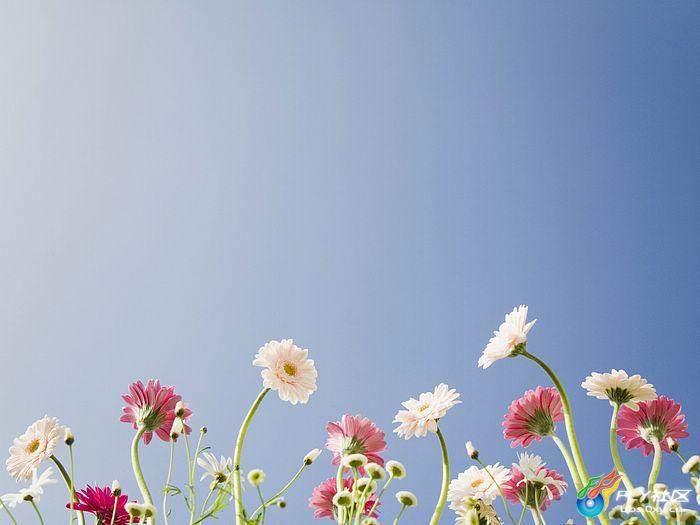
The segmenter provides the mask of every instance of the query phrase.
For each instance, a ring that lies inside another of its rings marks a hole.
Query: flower
[[[362,454],[351,454],[342,457],[342,463],[344,467],[352,469],[358,469],[365,466],[368,461],[366,456]]]
[[[583,381],[580,385],[587,391],[587,395],[604,400],[609,400],[611,405],[615,404],[624,405],[636,411],[638,402],[652,400],[657,397],[656,392],[652,384],[647,383],[646,379],[637,374],[629,377],[625,370],[619,370],[612,369],[610,373],[600,373],[594,372]]]
[[[386,476],[386,472],[384,468],[378,464],[374,463],[368,463],[365,467],[366,472],[372,479],[379,480],[383,480]]]
[[[111,488],[112,494],[113,496],[117,496],[121,495],[122,490],[119,481],[115,479],[112,483]]]
[[[458,514],[454,525],[477,525],[484,522],[487,525],[502,525],[493,506],[477,500],[470,502],[466,502],[454,511]]]
[[[510,477],[510,471],[497,463],[493,465],[488,465],[485,469],[472,466],[458,475],[457,479],[453,479],[450,483],[448,490],[448,501],[450,501],[450,508],[454,510],[459,510],[469,499],[482,501],[486,504],[491,504],[499,493],[498,485],[493,482],[492,476],[499,485],[503,485]]]
[[[521,345],[526,344],[528,333],[537,320],[527,323],[528,306],[521,305],[505,316],[505,320],[494,334],[485,348],[482,355],[478,361],[478,366],[485,369],[498,360],[511,356],[517,349]]]
[[[472,459],[477,460],[479,456],[479,451],[476,449],[471,441],[467,441],[465,446],[467,451],[468,456]]]
[[[175,410],[177,403],[181,401],[181,396],[175,393],[175,388],[171,386],[161,386],[159,380],[149,379],[145,387],[140,380],[129,385],[129,393],[121,397],[128,404],[123,409],[123,414],[119,420],[123,422],[132,423],[134,429],[144,428],[143,440],[145,444],[150,443],[154,431],[162,441],[170,442],[170,434],[176,415]],[[183,421],[187,420],[192,414],[191,409],[183,408]],[[191,430],[190,426],[184,425],[185,432],[189,434]]]
[[[315,487],[309,500],[309,505],[314,511],[314,518],[326,518],[335,519],[333,499],[337,492],[336,478],[332,477]],[[364,506],[364,514],[367,515],[376,503],[378,508],[381,504],[377,503],[376,494],[368,496]],[[352,478],[344,478],[343,483],[343,489],[350,491],[352,490],[354,482]],[[372,517],[378,517],[376,511],[372,513]]]
[[[252,486],[256,487],[260,485],[264,482],[265,478],[265,474],[263,470],[259,469],[253,469],[248,473],[247,478],[249,482]]]
[[[662,449],[667,452],[671,451],[666,438],[671,437],[675,440],[687,437],[685,416],[680,413],[681,405],[666,396],[661,396],[654,400],[639,402],[637,412],[624,405],[620,410],[617,433],[627,449],[641,448],[644,455],[648,456],[654,449],[651,438],[656,438],[659,442]]]
[[[692,455],[682,466],[681,471],[685,474],[693,473],[697,473],[700,469],[700,455]]]
[[[201,457],[197,457],[197,464],[206,472],[201,476],[200,481],[204,480],[208,476],[210,476],[219,483],[225,482],[229,477],[232,471],[232,458],[221,456],[219,461],[212,453],[204,452]]]
[[[417,505],[417,497],[412,492],[408,491],[400,491],[396,493],[396,500],[404,506],[409,507],[413,507]]]
[[[501,486],[508,501],[519,503],[527,497],[526,505],[534,508],[538,506],[544,512],[552,500],[559,500],[566,490],[568,486],[563,477],[557,472],[546,467],[540,456],[524,453],[519,455],[519,462],[513,464],[511,471],[511,478]]]
[[[125,525],[129,523],[129,514],[125,508],[128,498],[124,493],[116,497],[112,495],[112,489],[108,486],[103,487],[87,485],[83,490],[76,492],[76,502],[72,503],[73,509],[93,514],[98,522],[110,523],[115,501],[117,499],[117,508],[114,521],[114,525]],[[67,503],[66,507],[71,509],[71,503]]]
[[[32,474],[32,481],[29,487],[21,489],[18,493],[6,494],[1,497],[3,503],[12,508],[26,500],[25,498],[29,496],[33,501],[38,503],[43,492],[43,487],[46,485],[53,484],[57,482],[56,478],[52,478],[53,472],[53,468],[49,467],[40,475],[37,475],[37,471],[35,469]]]
[[[379,454],[385,451],[387,447],[384,433],[369,419],[360,415],[354,415],[344,414],[340,421],[328,423],[326,429],[328,433],[326,448],[333,453],[333,465],[339,465],[342,456],[353,454],[364,454],[369,462],[383,465],[384,461]]]
[[[75,438],[70,428],[65,426],[64,431],[64,442],[67,446],[71,446],[75,441]]]
[[[52,456],[55,448],[63,438],[63,430],[56,417],[43,416],[45,417],[35,422],[26,429],[25,433],[13,440],[13,445],[9,448],[10,455],[6,462],[8,473],[18,481],[31,479],[34,472],[42,462]]]
[[[444,416],[449,409],[462,401],[456,399],[461,395],[442,382],[431,392],[421,393],[418,400],[412,398],[402,403],[406,410],[401,410],[397,413],[393,422],[400,425],[393,431],[406,440],[413,437],[425,437],[428,431],[436,433],[438,420]]]
[[[405,466],[401,463],[395,460],[391,460],[386,463],[386,470],[390,473],[391,477],[398,479],[403,479],[406,475],[406,471]]]
[[[303,463],[307,465],[307,466],[313,464],[314,462],[319,456],[322,452],[320,448],[315,448],[311,450],[304,456],[303,461]]]
[[[314,366],[314,361],[308,358],[308,349],[302,349],[294,344],[292,338],[280,342],[272,340],[260,348],[254,360],[252,365],[266,368],[261,373],[264,388],[277,390],[281,400],[288,401],[292,404],[307,403],[310,395],[317,389],[316,382],[317,372]]]
[[[338,507],[347,507],[351,505],[352,501],[352,493],[347,490],[342,490],[336,494],[333,498],[333,504]]]
[[[509,411],[504,417],[503,425],[504,429],[503,433],[505,439],[512,440],[511,447],[515,448],[519,445],[526,447],[531,443],[553,433],[555,429],[555,422],[563,420],[562,402],[558,391],[554,388],[544,388],[539,386],[534,390],[527,390],[522,397],[513,401],[509,407]]]

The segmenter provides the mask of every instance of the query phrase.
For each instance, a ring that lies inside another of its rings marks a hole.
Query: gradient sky
[[[586,396],[578,385],[589,372],[621,367],[646,377],[662,392],[682,402],[692,433],[682,446],[687,455],[698,451],[700,423],[697,339],[700,167],[700,2],[608,2],[105,2],[4,2],[0,15],[0,245],[0,346],[2,353],[3,447],[45,412],[59,417],[76,432],[77,481],[107,483],[117,477],[131,497],[139,495],[129,465],[130,427],[117,421],[128,382],[153,376],[177,387],[194,410],[193,426],[208,425],[207,443],[218,454],[231,455],[238,424],[260,388],[259,371],[250,365],[256,350],[268,340],[291,337],[310,350],[319,370],[318,391],[307,406],[291,406],[271,396],[252,425],[242,467],[266,469],[269,492],[286,481],[308,449],[325,443],[325,423],[347,412],[366,414],[389,434],[399,403],[444,381],[461,391],[463,402],[442,421],[455,473],[469,466],[463,442],[473,439],[487,462],[512,463],[516,454],[501,437],[501,419],[510,401],[547,379],[532,363],[515,358],[478,371],[475,361],[505,312],[524,302],[538,320],[528,348],[551,364],[568,386],[589,471],[602,474],[612,468],[607,442],[610,406]],[[405,442],[390,435],[388,456],[405,462],[410,476],[395,488],[415,491],[421,504],[404,522],[425,524],[437,497],[440,477],[439,452],[435,436]],[[312,523],[306,501],[314,485],[335,473],[326,454],[289,493],[289,507],[271,515],[270,525]],[[146,474],[154,492],[162,487],[168,445],[156,441],[142,452]],[[61,523],[66,492],[57,484],[41,503],[50,524]],[[651,463],[635,450],[622,456],[632,475],[642,485]],[[547,512],[551,524],[576,516],[573,491]],[[666,456],[661,473],[671,486],[684,486],[677,458]],[[551,442],[530,446],[556,469],[566,469]],[[0,477],[0,491],[17,490],[9,476]],[[384,522],[392,520],[397,504],[389,497]],[[27,507],[18,514],[34,524]]]

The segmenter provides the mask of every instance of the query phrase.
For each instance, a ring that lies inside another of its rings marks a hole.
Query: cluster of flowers
[[[73,455],[74,436],[69,428],[61,426],[56,418],[46,416],[28,427],[25,433],[14,439],[6,464],[9,474],[19,482],[29,484],[15,493],[0,496],[0,505],[12,523],[18,524],[12,510],[23,502],[31,505],[40,524],[44,523],[38,504],[46,486],[56,483],[54,465],[67,487],[69,520],[85,525],[86,515],[92,515],[96,525],[169,524],[172,499],[182,497],[190,525],[218,518],[229,505],[234,508],[236,525],[264,525],[269,509],[286,507],[285,494],[322,452],[318,447],[306,453],[292,479],[270,497],[263,496],[265,473],[259,469],[248,470],[246,477],[258,497],[254,507],[246,507],[243,497],[242,450],[250,424],[268,392],[276,391],[280,399],[292,404],[305,403],[316,389],[317,372],[307,350],[296,346],[292,340],[272,341],[260,348],[252,364],[262,368],[262,389],[243,420],[235,444],[233,458],[210,454],[202,444],[207,428],[202,426],[195,444],[190,442],[192,412],[173,388],[154,380],[130,384],[120,420],[133,426],[135,432],[131,446],[132,469],[140,492],[139,500],[130,500],[117,481],[105,486],[89,486],[76,490]],[[535,525],[545,525],[544,511],[574,484],[580,500],[591,485],[579,446],[567,393],[553,369],[527,349],[528,334],[536,321],[527,322],[527,306],[514,308],[491,338],[477,364],[484,369],[503,358],[523,356],[541,367],[555,386],[534,388],[512,402],[503,421],[503,434],[513,447],[526,447],[543,439],[552,439],[564,457],[570,480],[547,466],[540,456],[522,452],[510,469],[498,463],[486,465],[471,442],[466,443],[466,456],[476,463],[451,479],[446,441],[438,423],[459,402],[459,393],[443,384],[404,402],[394,419],[396,435],[405,439],[436,434],[442,453],[442,486],[429,525],[437,525],[448,503],[459,525],[502,525],[495,503],[499,496],[510,525],[521,525],[528,510]],[[663,453],[674,454],[682,461],[682,472],[689,475],[700,505],[700,456],[695,455],[686,460],[680,453],[679,440],[688,436],[686,423],[679,404],[666,396],[657,396],[654,387],[638,375],[629,376],[624,370],[592,374],[581,384],[590,396],[609,401],[612,408],[609,452],[629,496],[626,504],[594,516],[603,525],[609,525],[611,519],[623,520],[623,525],[661,525],[664,518],[669,525],[695,525],[698,513],[671,499],[660,509],[647,505],[650,494],[666,489],[658,480]],[[338,421],[328,423],[326,446],[338,471],[315,488],[308,502],[315,518],[328,518],[340,525],[377,525],[383,496],[393,481],[406,478],[406,469],[399,461],[383,459],[387,446],[384,433],[365,416],[344,414]],[[170,454],[159,510],[141,469],[139,447],[150,443],[154,436],[169,444]],[[618,439],[629,449],[635,448],[653,459],[646,487],[636,486],[624,468],[618,452]],[[187,479],[182,489],[172,482],[175,447],[184,440]],[[409,507],[417,506],[417,497],[407,490],[394,494],[399,506],[392,523],[396,525]],[[208,490],[200,505],[197,497],[196,466],[202,469],[201,482],[208,480]],[[67,445],[68,469],[57,456],[61,443]],[[564,422],[566,440],[555,433],[559,422]],[[519,519],[515,518],[509,505],[520,505]],[[53,462],[39,474],[43,462]]]

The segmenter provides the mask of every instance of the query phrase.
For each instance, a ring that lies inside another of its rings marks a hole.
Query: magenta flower
[[[376,425],[367,418],[360,415],[353,416],[345,414],[340,421],[329,422],[327,426],[328,437],[326,448],[333,453],[333,465],[339,465],[342,456],[352,454],[364,454],[369,461],[384,466],[384,460],[378,455],[386,450],[385,434]]]
[[[667,438],[672,438],[676,441],[680,438],[688,437],[687,426],[684,415],[680,413],[682,406],[666,396],[660,396],[655,400],[639,402],[637,411],[624,406],[620,409],[617,433],[627,449],[640,448],[646,457],[653,452],[652,437],[656,437],[664,451],[671,452],[667,442]]]
[[[123,414],[119,420],[123,422],[132,423],[135,430],[142,426],[147,430],[143,436],[144,443],[148,444],[151,440],[153,431],[163,441],[169,442],[171,427],[176,416],[175,411],[177,403],[181,400],[181,396],[176,394],[173,386],[161,386],[159,381],[150,379],[145,386],[140,380],[129,385],[129,394],[121,396],[127,404],[123,409]],[[183,420],[187,420],[193,413],[185,405],[183,415]],[[190,426],[184,425],[184,431],[189,434],[191,430]]]
[[[503,483],[502,487],[505,497],[516,504],[525,501],[526,505],[532,508],[539,506],[542,511],[546,510],[551,501],[560,499],[565,492],[568,486],[561,474],[545,467],[539,456],[531,456],[527,454],[521,454],[519,463],[512,466],[510,479]]]
[[[531,443],[553,433],[555,429],[555,423],[563,420],[562,404],[558,391],[554,388],[544,388],[539,386],[534,390],[527,390],[522,397],[513,401],[509,407],[509,413],[504,416],[504,420],[502,424],[504,428],[503,434],[505,439],[512,440],[511,447],[515,448],[519,445],[526,447]]]
[[[314,509],[314,519],[326,518],[335,519],[334,512],[333,498],[337,492],[336,478],[330,478],[315,487],[309,500],[309,507]],[[373,494],[368,497],[364,507],[364,515],[368,516],[370,511],[375,504],[377,495]],[[353,478],[345,478],[343,481],[343,488],[351,491],[354,483]],[[378,517],[376,510],[372,513],[372,517]],[[382,504],[377,503],[377,508]]]
[[[100,487],[87,485],[85,489],[76,492],[76,496],[77,502],[73,503],[74,510],[90,513],[94,515],[97,523],[110,524],[115,500],[110,487]],[[117,509],[113,525],[128,525],[130,516],[124,507],[128,500],[128,495],[123,494],[117,497]],[[72,508],[69,502],[65,507]],[[138,517],[134,520],[138,523]]]

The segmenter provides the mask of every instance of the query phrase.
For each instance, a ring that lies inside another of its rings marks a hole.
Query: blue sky
[[[128,382],[153,376],[177,387],[195,411],[194,426],[207,425],[213,451],[231,456],[237,426],[260,387],[259,371],[250,365],[257,348],[268,340],[291,337],[310,350],[319,370],[319,389],[307,406],[290,406],[270,397],[252,427],[243,468],[264,467],[272,488],[285,481],[307,450],[325,443],[325,423],[347,412],[368,415],[389,434],[400,402],[443,381],[461,391],[464,402],[442,421],[456,472],[468,467],[463,442],[473,439],[488,462],[512,463],[516,454],[501,437],[501,420],[510,401],[547,379],[530,362],[509,359],[481,372],[475,361],[505,312],[524,302],[538,320],[528,348],[552,365],[568,386],[587,464],[593,473],[612,468],[607,446],[608,405],[586,397],[578,385],[589,372],[621,367],[647,377],[661,392],[682,402],[692,433],[682,446],[688,454],[698,451],[697,327],[700,142],[700,5],[693,3],[332,2],[93,2],[4,5],[0,23],[0,52],[5,74],[0,86],[0,290],[4,414],[0,442],[6,444],[44,413],[58,416],[75,431],[78,481],[107,483],[117,477],[130,495],[138,495],[128,462],[131,430],[117,419]],[[389,436],[389,455],[406,463],[410,476],[398,487],[415,491],[421,503],[405,522],[426,523],[436,497],[441,473],[436,439],[404,441]],[[290,492],[290,505],[270,523],[312,523],[306,501],[313,486],[334,473],[325,456]],[[162,482],[168,446],[154,442],[143,453],[147,475],[156,490]],[[63,488],[55,486],[42,508],[51,523],[62,518]],[[644,480],[651,464],[634,450],[623,457],[634,478]],[[575,516],[574,495],[547,511],[553,524]],[[560,471],[566,468],[550,442],[529,447]],[[676,458],[666,457],[661,471],[671,486],[683,483]],[[0,477],[0,491],[16,490],[10,477]]]

